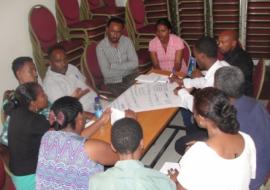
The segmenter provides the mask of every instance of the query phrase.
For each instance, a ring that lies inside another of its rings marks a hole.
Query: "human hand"
[[[111,109],[109,108],[107,108],[103,113],[101,117],[100,116],[100,120],[103,124],[108,123],[111,117]]]
[[[133,119],[137,120],[137,116],[135,112],[129,109],[127,110],[125,110],[125,117],[129,118],[133,118]]]
[[[172,169],[168,170],[168,174],[171,180],[175,182],[176,184],[178,182],[177,179],[179,172],[177,169],[170,168]]]
[[[173,91],[175,95],[178,95],[178,91],[183,88],[179,86],[180,87],[176,87]]]
[[[90,90],[91,89],[87,88],[83,90],[80,88],[76,88],[74,92],[73,91],[72,96],[78,99],[79,99],[90,91]]]
[[[170,84],[171,83],[176,82],[179,86],[183,86],[183,79],[180,78],[176,75],[175,74],[171,74],[169,77]]]
[[[202,73],[199,69],[195,69],[192,73],[191,79],[192,78],[196,78],[203,77],[203,74]]]

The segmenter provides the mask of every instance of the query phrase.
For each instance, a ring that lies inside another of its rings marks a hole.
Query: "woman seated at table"
[[[206,142],[197,142],[189,148],[180,161],[180,167],[179,176],[177,170],[170,170],[169,173],[172,179],[175,180],[179,189],[200,190],[198,189],[217,190],[248,190],[249,188],[250,179],[255,177],[256,163],[256,152],[254,143],[250,136],[242,132],[239,132],[239,124],[236,118],[236,110],[222,91],[211,87],[207,87],[199,91],[194,97],[194,116],[199,126],[206,129],[209,137]]]
[[[172,28],[171,24],[168,19],[164,18],[157,20],[156,27],[156,37],[149,42],[149,47],[150,55],[153,65],[154,68],[169,71],[181,71],[186,72],[186,65],[184,62],[183,57],[183,53],[184,45],[183,40],[179,37],[171,33]]]
[[[38,83],[32,82],[20,85],[15,91],[14,98],[7,103],[4,108],[6,112],[10,117],[8,131],[8,145],[10,156],[9,168],[12,173],[12,179],[15,185],[17,190],[30,190],[35,189],[35,173],[37,164],[39,148],[41,139],[44,133],[48,130],[50,126],[48,120],[42,115],[37,112],[48,106],[48,102],[47,97],[42,88]]]
[[[38,164],[36,174],[36,189],[48,189],[52,190],[56,189],[69,190],[67,189],[78,190],[88,189],[89,178],[95,174],[103,171],[103,165],[114,165],[118,158],[117,154],[113,152],[109,144],[99,140],[87,139],[79,135],[84,128],[85,122],[82,114],[83,110],[81,103],[74,97],[65,96],[65,97],[60,98],[53,103],[49,116],[49,121],[51,125],[56,131],[49,131],[42,137],[38,159]]]

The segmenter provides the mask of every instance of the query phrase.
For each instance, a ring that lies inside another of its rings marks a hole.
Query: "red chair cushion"
[[[101,6],[101,1],[99,0],[87,0],[90,8],[90,10],[98,8]]]
[[[106,6],[112,7],[116,7],[115,0],[103,0]]]
[[[136,25],[136,29],[140,28],[144,25],[145,17],[145,12],[144,5],[142,0],[129,0],[129,6],[131,14],[134,20]]]
[[[101,17],[97,17],[97,18],[90,20],[85,20],[71,24],[68,26],[71,28],[85,28],[83,29],[90,28],[88,29],[93,28],[98,27],[98,26],[106,24],[107,20],[106,22],[106,18]]]
[[[58,2],[58,4],[63,14],[66,19],[67,24],[69,25],[76,22],[80,21],[79,5],[77,0],[57,0]]]
[[[96,86],[101,86],[103,83],[104,79],[98,63],[96,52],[96,48],[97,44],[94,42],[92,42],[87,48],[86,55],[86,59],[88,67],[95,81]]]
[[[108,14],[113,15],[124,14],[124,8],[122,7],[99,7],[101,8],[92,9],[91,11],[92,13],[101,14]]]
[[[83,40],[77,39],[75,40],[65,41],[61,41],[59,44],[64,48],[66,52],[70,52],[68,51],[75,49],[80,46],[83,46]]]
[[[149,56],[149,51],[146,49],[139,49],[141,50],[137,50],[137,53],[139,61],[139,67],[143,67],[149,65],[151,63],[150,54]]]
[[[53,45],[57,42],[56,26],[56,22],[53,15],[52,14],[48,9],[42,6],[38,6],[34,8],[33,7],[30,17],[30,24],[32,28],[32,29],[39,41],[42,49],[47,49]]]
[[[156,29],[155,25],[153,24],[148,24],[150,25],[146,25],[142,27],[137,29],[138,32],[141,33],[153,33],[153,35],[155,35]]]

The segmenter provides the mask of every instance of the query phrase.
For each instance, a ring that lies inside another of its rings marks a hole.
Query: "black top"
[[[36,170],[39,150],[41,139],[43,135],[49,128],[49,123],[44,116],[37,113],[32,112],[25,108],[17,108],[11,112],[8,130],[8,144],[10,155],[10,161],[9,166],[11,171],[14,175],[21,176],[32,174],[34,174]]]
[[[245,51],[244,51],[239,45],[230,52],[224,55],[224,60],[228,62],[228,63],[241,69],[244,74],[245,78],[245,81],[244,94],[249,96],[253,96],[253,86],[252,81],[253,67],[254,65],[252,60],[249,54]]]

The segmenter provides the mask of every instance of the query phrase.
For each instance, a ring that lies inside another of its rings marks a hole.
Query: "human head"
[[[113,17],[108,21],[106,29],[106,33],[110,42],[113,44],[117,44],[118,43],[123,31],[125,23],[124,22],[121,18],[115,17]]]
[[[68,127],[70,127],[79,134],[82,130],[85,124],[84,119],[82,115],[83,109],[82,105],[78,100],[77,98],[72,97],[68,96],[64,96],[56,100],[51,107],[51,110],[49,116],[49,121],[52,126],[55,130],[62,130]]]
[[[17,57],[12,63],[12,68],[13,72],[19,83],[20,84],[31,82],[37,82],[38,75],[37,74],[36,68],[33,62],[32,58],[28,57]]]
[[[36,112],[47,107],[48,105],[48,101],[47,96],[42,88],[38,83],[34,82],[29,82],[31,83],[25,83],[18,86],[15,91],[14,96],[4,107],[5,112],[8,113],[12,110],[19,107],[24,107],[32,111]]]
[[[244,84],[245,80],[243,72],[237,67],[233,66],[229,66],[231,67],[224,67],[220,68],[215,72],[214,83],[215,88],[222,90],[228,96],[232,98],[240,98],[244,93]]]
[[[68,68],[68,63],[66,55],[65,50],[62,45],[57,44],[56,45],[50,48],[48,52],[50,67],[51,65],[51,70],[57,73],[64,74],[65,74]]]
[[[194,116],[196,120],[200,127],[207,128],[207,123],[209,126],[209,123],[214,123],[215,128],[216,127],[220,129],[219,130],[225,133],[234,134],[236,134],[239,130],[239,124],[236,117],[236,109],[230,103],[229,99],[226,95],[225,93],[218,89],[212,87],[208,87],[198,91],[194,96],[194,109],[193,107]]]
[[[234,30],[226,30],[222,32],[221,32],[218,37],[218,45],[219,49],[222,54],[225,54],[231,51],[237,46],[238,42],[238,35],[236,31]]]
[[[115,122],[112,127],[111,132],[111,139],[112,145],[116,151],[120,154],[131,154],[135,152],[141,146],[143,146],[142,141],[143,137],[143,133],[142,129],[140,125],[135,119],[129,118],[124,118]]]
[[[207,36],[203,36],[205,37],[202,37],[194,44],[193,53],[196,59],[201,70],[208,70],[211,66],[209,60],[216,60],[217,58],[217,44],[215,39]],[[212,63],[214,61],[211,61],[211,65]]]
[[[162,18],[158,20],[155,25],[156,27],[156,34],[160,40],[161,42],[165,41],[169,39],[169,34],[171,33],[172,27],[170,21],[166,18]]]

